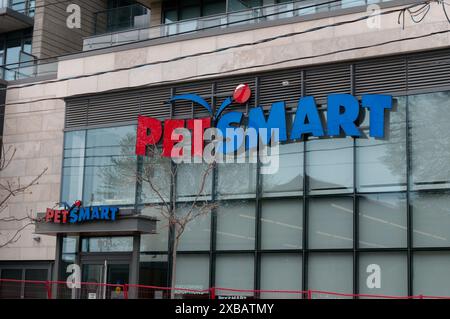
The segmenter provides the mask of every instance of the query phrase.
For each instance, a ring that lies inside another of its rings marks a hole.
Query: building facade
[[[140,4],[112,1],[93,15],[94,27],[76,44],[84,51],[58,57],[55,73],[7,82],[3,143],[18,150],[12,164],[0,173],[2,182],[17,178],[26,181],[48,169],[31,192],[12,197],[3,213],[12,216],[41,215],[49,208],[81,200],[84,207],[118,207],[122,218],[115,221],[69,225],[41,223],[26,228],[17,241],[0,249],[0,278],[56,280],[67,280],[69,264],[80,264],[82,282],[125,283],[167,287],[171,282],[173,229],[158,212],[165,199],[180,210],[193,203],[205,164],[179,164],[174,184],[170,172],[174,165],[169,158],[151,164],[162,198],[141,179],[150,159],[135,154],[138,115],[164,120],[202,118],[209,116],[198,104],[185,101],[169,102],[174,95],[197,94],[216,110],[239,84],[248,84],[252,93],[248,103],[231,105],[229,110],[244,112],[244,120],[252,108],[260,106],[268,112],[273,102],[285,102],[288,131],[292,125],[300,98],[313,95],[324,122],[327,117],[327,95],[337,93],[360,97],[365,94],[392,95],[393,109],[386,113],[383,139],[368,136],[370,114],[360,117],[361,138],[337,137],[318,138],[309,136],[280,145],[279,170],[274,174],[261,174],[264,163],[218,164],[208,177],[200,199],[217,204],[209,212],[189,223],[178,247],[176,287],[201,290],[216,287],[242,289],[241,293],[217,290],[218,295],[270,298],[301,297],[297,294],[254,291],[261,290],[312,290],[353,294],[450,296],[450,275],[449,188],[450,184],[448,110],[450,106],[450,25],[441,6],[433,3],[422,22],[414,23],[405,11],[404,25],[397,23],[402,8],[422,2],[409,1],[374,2],[382,13],[369,20],[360,18],[368,15],[366,1],[315,2],[305,1],[144,1]],[[0,224],[2,240],[7,240],[23,223]],[[27,297],[25,285],[15,292],[17,297]],[[163,294],[155,291],[143,297],[163,298]],[[316,297],[336,297],[323,292]],[[60,298],[72,296],[59,290]]]

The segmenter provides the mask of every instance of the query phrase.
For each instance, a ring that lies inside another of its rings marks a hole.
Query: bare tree
[[[178,165],[173,165],[170,163],[164,169],[161,161],[165,161],[161,156],[160,148],[155,147],[151,147],[142,167],[142,172],[138,175],[141,183],[148,186],[157,204],[146,204],[159,210],[160,215],[165,221],[168,227],[172,227],[174,233],[174,237],[171,243],[172,258],[171,277],[171,288],[176,287],[177,251],[183,234],[189,224],[202,216],[208,215],[218,205],[210,200],[205,191],[208,179],[216,163],[206,164],[193,164],[196,165],[202,165],[204,169],[196,179],[198,179],[198,186],[191,180],[183,182],[191,183],[191,194],[194,195],[190,197],[189,204],[185,205],[177,204],[177,195],[175,190],[177,177]],[[171,298],[174,298],[175,290],[171,290]],[[165,173],[165,180],[161,174],[163,170]],[[169,159],[165,162],[171,162]],[[167,182],[167,174],[169,178]]]
[[[0,180],[0,224],[11,224],[15,223],[20,225],[4,240],[0,242],[0,248],[1,248],[16,242],[20,239],[22,231],[29,226],[33,225],[38,221],[38,217],[33,217],[32,212],[28,212],[26,216],[20,217],[8,215],[9,216],[3,216],[6,208],[8,207],[8,203],[14,196],[31,193],[30,189],[35,185],[37,185],[39,180],[46,172],[48,168],[44,168],[42,172],[35,177],[30,181],[22,184],[20,177]],[[10,146],[6,149],[0,138],[1,150],[0,157],[0,173],[7,169],[13,161],[17,150],[14,147]]]

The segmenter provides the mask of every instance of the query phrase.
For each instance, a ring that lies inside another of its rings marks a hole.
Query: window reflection
[[[392,111],[386,112],[385,121],[385,137],[382,139],[376,139],[369,136],[369,130],[370,112],[366,112],[365,120],[361,125],[363,137],[355,139],[356,145],[356,165],[357,187],[359,192],[393,191],[406,189],[406,98],[403,97],[395,99]]]
[[[133,204],[135,200],[136,172],[137,168],[135,150],[136,126],[125,126],[112,128],[88,130],[86,140],[85,178],[84,183],[84,202],[93,205],[106,205]]]
[[[446,188],[450,187],[450,170],[448,166],[450,162],[450,138],[448,138],[450,118],[450,91],[429,94],[413,95],[408,98],[408,106],[410,110],[410,131],[412,143],[412,185],[413,189],[431,189]]]

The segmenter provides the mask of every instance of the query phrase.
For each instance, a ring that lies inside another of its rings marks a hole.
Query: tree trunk
[[[177,259],[178,239],[176,235],[175,237],[172,248],[172,258],[171,277],[171,299],[174,299],[175,295],[176,279],[176,273]]]

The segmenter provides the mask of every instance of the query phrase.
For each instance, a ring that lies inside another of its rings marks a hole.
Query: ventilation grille
[[[361,62],[355,63],[355,94],[358,95],[372,93],[372,94],[379,93],[387,93],[404,92],[406,89],[406,62],[404,58],[396,58],[390,59],[386,58],[384,59],[379,59],[366,62]]]
[[[301,85],[301,73],[299,69],[292,70],[280,72],[272,74],[262,75],[259,80],[259,104],[265,109],[269,109],[272,103],[280,101],[284,101],[288,107],[296,106],[301,95],[302,90]]]
[[[329,66],[307,69],[305,73],[305,80],[306,96],[314,96],[317,102],[321,103],[325,102],[327,95],[333,93],[351,93],[351,72],[350,65],[340,65],[333,67]]]
[[[450,86],[450,50],[443,51],[432,53],[419,54],[408,58],[408,90],[419,90],[430,89],[445,86]]]

